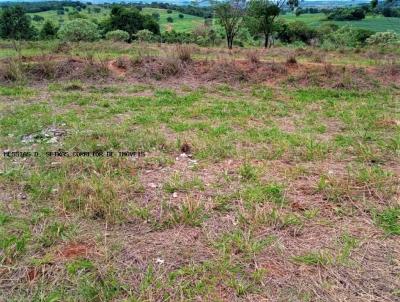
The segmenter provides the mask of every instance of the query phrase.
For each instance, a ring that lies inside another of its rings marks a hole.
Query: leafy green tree
[[[378,5],[378,0],[371,0],[370,4],[372,9],[375,9]]]
[[[264,48],[271,46],[270,38],[273,32],[275,22],[280,13],[281,9],[284,5],[287,5],[293,9],[298,7],[298,1],[292,0],[287,1],[285,0],[272,1],[268,0],[251,0],[248,5],[248,14],[246,22],[250,30],[254,34],[262,34],[264,37]]]
[[[117,30],[117,29],[125,31],[129,33],[131,40],[138,31],[143,29],[147,29],[151,31],[155,34],[160,34],[160,28],[158,23],[152,16],[148,15],[142,15],[138,9],[134,8],[127,8],[117,5],[112,7],[109,19],[106,22],[104,26],[106,31]]]
[[[50,39],[52,39],[56,37],[58,29],[57,28],[52,22],[48,21],[46,21],[41,29],[39,34],[40,38],[45,40]]]
[[[226,2],[218,3],[214,4],[214,11],[217,18],[217,22],[224,28],[227,42],[228,49],[232,49],[234,39],[238,32],[243,22],[243,18],[245,13],[245,3],[240,0],[231,0],[230,2]]]
[[[75,19],[64,24],[58,32],[59,38],[63,40],[72,42],[87,41],[94,41],[100,38],[99,31],[98,33],[97,25],[85,19]]]
[[[267,0],[251,0],[249,4],[248,11],[248,16],[246,22],[248,27],[253,35],[256,34],[263,34],[264,38],[264,47],[266,48],[270,46],[270,37],[273,31],[274,22],[277,16],[279,16],[280,11],[279,7],[275,4]]]
[[[11,7],[6,7],[1,11],[0,20],[0,37],[4,39],[21,40],[27,40],[32,39],[35,35],[35,30],[31,24],[31,20],[26,14],[24,9],[20,6],[15,6]]]

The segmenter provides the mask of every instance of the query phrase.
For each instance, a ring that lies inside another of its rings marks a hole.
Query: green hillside
[[[313,27],[317,27],[326,22],[332,23],[336,24],[340,26],[349,25],[354,27],[366,29],[378,32],[392,30],[400,34],[400,18],[395,18],[379,16],[367,16],[364,20],[356,21],[324,21],[326,15],[322,14],[304,14],[297,17],[292,14],[288,14],[281,17],[287,21],[300,21],[304,22]]]
[[[160,21],[161,31],[164,31],[173,29],[177,31],[185,32],[189,32],[199,25],[203,24],[203,18],[186,14],[182,14],[184,18],[179,18],[180,13],[176,11],[172,11],[169,15],[166,9],[150,8],[144,8],[143,11],[145,14],[160,13]],[[61,24],[69,20],[68,12],[63,15],[58,15],[56,10],[46,11],[47,12],[34,13],[28,14],[31,16],[37,15],[42,16],[45,20],[37,22],[33,22],[39,29],[46,20],[50,20],[57,24]],[[105,8],[101,8],[101,12],[95,12],[93,8],[97,6],[87,6],[89,7],[83,10],[79,13],[85,16],[89,19],[96,19],[100,21],[108,17],[110,9]],[[173,22],[169,23],[167,20],[168,16],[173,18]],[[68,9],[72,11],[72,7]]]

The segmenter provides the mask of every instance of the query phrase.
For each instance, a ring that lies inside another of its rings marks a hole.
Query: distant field
[[[281,17],[289,22],[294,21],[302,21],[315,28],[326,22],[334,23],[340,26],[349,25],[354,27],[367,29],[378,32],[392,30],[400,34],[400,18],[389,18],[381,16],[368,16],[365,20],[359,21],[325,21],[325,15],[321,13],[322,14],[304,14],[297,17],[292,14],[287,14]],[[184,14],[184,18],[179,18],[179,12],[174,11],[170,14],[168,14],[166,9],[150,8],[144,8],[143,12],[147,14],[151,14],[156,12],[160,14],[160,21],[161,31],[174,30],[181,32],[189,32],[203,23],[203,18],[195,16]],[[69,20],[68,13],[64,15],[58,15],[56,10],[29,14],[30,16],[38,15],[43,17],[47,20],[51,20],[55,23],[60,24]],[[93,11],[94,6],[90,6],[90,12],[86,8],[79,13],[86,15],[90,19],[104,20],[109,14],[110,10],[105,8],[101,8],[101,12],[97,13]],[[44,21],[34,22],[32,23],[39,28],[43,25]],[[173,22],[169,23],[167,20],[168,16],[173,18]]]
[[[156,12],[160,14],[160,21],[161,31],[171,30],[174,29],[181,32],[188,32],[193,30],[194,28],[203,23],[203,18],[191,15],[183,14],[184,18],[179,18],[180,12],[174,11],[170,14],[168,14],[166,9],[148,8],[144,8],[143,11],[146,14],[151,14]],[[69,20],[68,13],[62,15],[58,15],[56,10],[28,14],[32,16],[37,15],[44,17],[46,21],[47,20],[52,20],[54,23],[61,24],[64,22]],[[108,9],[102,8],[100,13],[93,12],[93,6],[90,12],[86,9],[83,10],[79,13],[86,15],[89,19],[93,19],[104,20],[109,14],[110,10]],[[34,25],[40,28],[45,21],[39,22],[33,22]],[[173,22],[169,23],[167,20],[168,16],[173,18]],[[72,11],[72,8],[69,9]]]
[[[400,34],[400,18],[392,18],[380,16],[367,16],[366,19],[359,21],[324,21],[326,15],[322,14],[307,14],[301,15],[297,17],[291,14],[288,14],[281,17],[288,21],[302,21],[313,27],[318,27],[324,22],[328,22],[336,24],[340,26],[348,25],[359,28],[367,29],[378,32],[392,30]]]
[[[167,13],[167,10],[163,9],[151,8],[144,8],[143,11],[145,13],[151,14],[156,12],[160,14],[160,19],[161,31],[171,30],[173,29],[177,31],[184,32],[190,32],[199,25],[204,24],[203,18],[195,16],[184,14],[184,18],[180,19],[179,16],[180,12],[174,11],[170,14]],[[168,17],[173,17],[173,23],[166,22]]]

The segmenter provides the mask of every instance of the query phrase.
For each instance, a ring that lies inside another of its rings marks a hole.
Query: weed
[[[246,52],[246,56],[248,61],[252,64],[256,65],[260,63],[260,55],[259,51],[255,50],[251,50],[251,51]]]
[[[258,176],[258,173],[254,166],[251,165],[247,163],[244,163],[239,169],[239,174],[242,179],[246,181],[253,181],[257,180]]]
[[[174,49],[174,55],[181,61],[187,63],[192,61],[193,46],[186,44],[178,44]]]
[[[297,64],[297,60],[295,56],[296,55],[291,54],[293,55],[288,56],[286,62],[288,64]]]
[[[176,173],[171,176],[171,177],[164,185],[163,187],[165,191],[169,193],[180,192],[189,192],[194,189],[198,190],[202,190],[204,189],[204,185],[201,179],[197,178],[197,177],[189,179],[183,179],[181,174]]]
[[[243,190],[240,194],[241,198],[244,200],[245,204],[249,205],[258,204],[266,202],[272,202],[278,205],[283,205],[285,202],[284,190],[284,186],[280,184],[276,183],[269,183],[267,184],[257,184],[250,186]]]
[[[328,265],[333,263],[333,257],[328,253],[323,251],[319,251],[317,252],[310,252],[300,256],[296,256],[292,257],[292,260],[297,263],[302,264],[319,266],[323,266]]]
[[[181,224],[191,226],[200,226],[205,219],[206,219],[204,206],[202,205],[200,200],[196,200],[192,198],[188,198],[177,208],[172,208],[168,219],[163,223],[166,225],[174,225]]]
[[[400,235],[400,207],[391,207],[379,212],[375,213],[375,220],[380,227],[384,230],[386,234],[391,235]]]

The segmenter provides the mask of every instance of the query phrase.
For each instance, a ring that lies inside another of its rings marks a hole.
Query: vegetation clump
[[[85,41],[90,42],[98,40],[100,37],[100,35],[96,24],[85,19],[76,19],[66,23],[62,26],[58,32],[58,36],[62,41],[76,42]]]
[[[124,42],[128,41],[130,37],[128,32],[121,30],[108,31],[105,37],[107,40],[111,40],[115,42]]]

